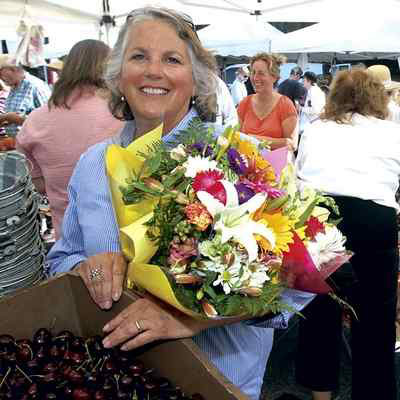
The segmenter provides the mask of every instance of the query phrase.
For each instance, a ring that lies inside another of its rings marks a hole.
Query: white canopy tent
[[[205,47],[222,56],[252,56],[258,52],[263,51],[270,51],[272,41],[285,35],[268,23],[254,20],[252,16],[245,16],[236,16],[231,18],[228,26],[222,23],[212,24],[198,32],[199,37]]]
[[[336,5],[331,11],[329,16],[323,18],[321,22],[298,31],[289,33],[273,42],[272,50],[278,52],[287,54],[292,60],[300,54],[307,53],[309,61],[330,62],[334,57],[343,61],[361,60],[363,59],[397,57],[400,55],[400,0],[383,0],[378,4],[374,2],[363,2],[362,18],[353,18],[360,12],[358,4],[343,0],[338,0]],[[343,10],[347,11],[343,14],[337,14]]]
[[[76,0],[0,0],[0,38],[15,41],[19,40],[15,32],[20,20],[24,19],[28,25],[37,24],[43,25],[46,33],[50,38],[51,45],[47,48],[59,53],[62,47],[64,54],[78,40],[85,38],[100,38],[112,45],[115,41],[118,30],[113,28],[114,23],[120,24],[125,16],[134,8],[150,5],[159,5],[181,11],[191,16],[196,24],[212,24],[218,32],[218,41],[225,27],[231,35],[237,32],[255,31],[254,27],[248,29],[252,22],[257,25],[260,21],[265,21],[265,15],[271,11],[279,20],[286,11],[286,20],[295,19],[296,11],[305,7],[322,3],[327,0],[246,0],[246,2],[235,0],[188,1],[184,0],[138,0],[134,1],[118,0],[92,0],[88,1]],[[261,48],[268,50],[268,41],[265,47],[263,42],[269,39],[270,28],[267,35],[252,37],[253,43],[239,43],[237,36],[224,39],[224,43],[214,43],[210,46],[227,53],[236,54],[252,53]]]
[[[312,60],[318,53],[320,61],[330,61],[334,52],[341,53],[341,59],[352,58],[354,52],[369,57],[365,52],[378,52],[379,56],[388,52],[398,52],[395,43],[399,42],[395,24],[391,25],[391,30],[384,24],[388,16],[400,16],[400,0],[382,0],[378,3],[371,0],[279,0],[179,0],[138,0],[134,1],[118,0],[91,0],[85,2],[81,0],[0,0],[0,39],[18,40],[15,31],[21,18],[29,24],[40,24],[44,26],[46,35],[50,37],[50,44],[47,48],[57,54],[61,52],[65,54],[76,41],[85,38],[100,38],[113,44],[118,30],[113,28],[113,23],[120,24],[131,9],[150,4],[159,5],[178,10],[192,16],[195,24],[211,24],[199,34],[208,46],[223,54],[239,55],[251,55],[260,49],[284,52],[289,55],[295,55],[307,52]],[[314,26],[285,35],[287,39],[280,38],[270,25],[266,25],[266,21],[304,21],[321,22],[318,27]],[[365,14],[373,16],[364,24]],[[354,37],[360,38],[357,45],[350,45],[355,43]],[[374,35],[385,31],[387,36]],[[344,20],[348,20],[346,29]],[[374,28],[379,25],[380,31]]]

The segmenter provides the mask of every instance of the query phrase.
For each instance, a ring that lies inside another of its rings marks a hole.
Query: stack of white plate
[[[29,287],[42,280],[44,276],[44,250],[40,235],[40,228],[38,216],[38,196],[34,189],[31,178],[29,164],[24,156],[17,152],[0,153],[0,296],[10,294],[16,289]]]

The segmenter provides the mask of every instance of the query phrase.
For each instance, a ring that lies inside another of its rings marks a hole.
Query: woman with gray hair
[[[194,30],[193,23],[185,16],[164,8],[146,7],[132,11],[122,28],[107,68],[106,79],[112,91],[111,110],[115,116],[127,122],[118,137],[93,146],[80,158],[69,185],[70,202],[64,217],[62,237],[54,246],[48,256],[51,273],[56,274],[74,269],[82,278],[96,304],[103,309],[109,309],[121,296],[127,265],[120,248],[118,227],[114,215],[105,168],[105,151],[112,142],[124,147],[163,122],[163,141],[167,143],[195,117],[199,117],[206,122],[215,118],[215,62],[213,56],[203,48]],[[222,372],[252,399],[257,399],[260,393],[266,364],[272,343],[272,329],[266,329],[262,322],[256,327],[237,320],[229,326],[225,320],[197,321],[154,299],[145,297],[136,301],[105,326],[104,330],[108,335],[104,340],[105,348],[122,344],[122,350],[129,350],[156,340],[188,337],[192,337]]]

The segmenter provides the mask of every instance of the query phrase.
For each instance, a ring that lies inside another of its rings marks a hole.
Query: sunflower
[[[239,139],[238,141],[238,145],[237,149],[239,153],[249,158],[252,158],[259,154],[256,146],[252,143],[251,142]]]
[[[281,214],[282,213],[269,214],[265,212],[261,214],[260,218],[257,222],[263,223],[274,232],[276,239],[276,244],[274,248],[272,248],[269,242],[262,237],[258,236],[257,235],[257,239],[261,247],[266,251],[271,251],[278,255],[281,255],[283,251],[288,251],[289,249],[288,245],[293,242],[293,235],[294,221],[290,220],[290,218]]]

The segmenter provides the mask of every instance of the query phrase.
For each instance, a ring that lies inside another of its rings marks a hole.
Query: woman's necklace
[[[271,92],[271,96],[266,98],[262,98],[261,99],[259,95],[255,95],[257,96],[254,103],[253,102],[254,110],[254,111],[256,115],[259,119],[263,119],[269,115],[275,106],[279,97],[277,99],[273,92],[272,94]]]

